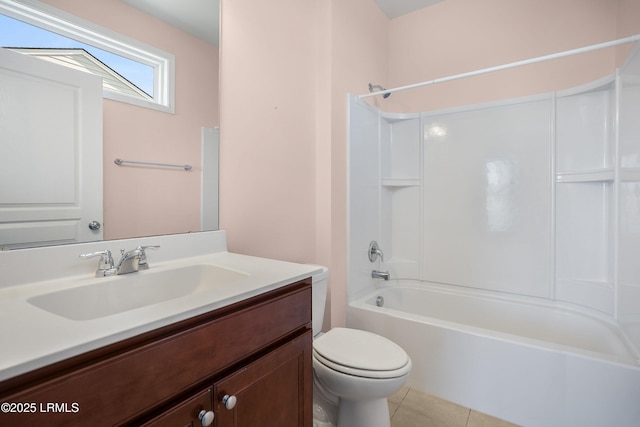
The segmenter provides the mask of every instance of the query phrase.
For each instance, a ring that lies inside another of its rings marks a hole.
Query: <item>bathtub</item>
[[[532,427],[602,426],[640,427],[640,367],[638,355],[615,324],[606,317],[569,305],[424,282],[395,280],[350,303],[347,309],[347,326],[374,332],[393,340],[405,349],[412,359],[413,369],[407,384],[422,391],[523,426]]]

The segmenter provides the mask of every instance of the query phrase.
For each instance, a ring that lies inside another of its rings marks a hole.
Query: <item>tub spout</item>
[[[380,278],[386,280],[384,281],[388,281],[390,278],[390,274],[388,271],[384,272],[383,271],[373,270],[371,274],[371,277],[374,278]]]

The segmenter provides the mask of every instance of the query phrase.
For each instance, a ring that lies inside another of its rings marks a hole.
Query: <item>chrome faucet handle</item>
[[[155,250],[160,248],[160,246],[158,245],[150,245],[148,246],[139,246],[135,249],[142,251],[143,252],[148,249],[152,249]]]
[[[83,259],[87,259],[95,257],[100,256],[100,259],[98,263],[98,267],[95,274],[95,277],[102,277],[114,275],[116,274],[116,270],[114,266],[114,263],[111,252],[107,250],[83,254],[80,254],[79,257]]]
[[[383,261],[384,263],[384,256],[378,245],[379,244],[375,241],[371,241],[368,252],[368,257],[371,263],[376,261],[379,256],[382,263]]]
[[[145,270],[149,269],[149,267],[146,256],[146,252],[144,252],[148,249],[158,250],[161,247],[158,245],[152,245],[150,246],[139,246],[135,249],[139,251],[139,258],[138,269],[141,270]]]

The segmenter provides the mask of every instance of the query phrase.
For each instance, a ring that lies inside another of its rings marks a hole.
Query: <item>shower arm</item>
[[[616,46],[623,44],[640,41],[640,34],[636,34],[628,37],[561,52],[510,63],[445,77],[390,89],[383,90],[378,92],[359,95],[358,98],[361,99],[381,95],[387,95],[396,92],[445,82],[508,69],[573,55]]]
[[[369,92],[373,93],[374,89],[378,89],[379,92],[378,93],[383,95],[383,98],[388,98],[391,94],[392,93],[388,93],[384,87],[380,85],[374,85],[370,83],[368,85]]]

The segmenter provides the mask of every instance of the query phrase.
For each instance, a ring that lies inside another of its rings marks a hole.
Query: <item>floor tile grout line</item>
[[[402,404],[402,403],[408,394],[411,389],[411,387],[407,387],[406,390],[407,391],[403,394],[401,399],[400,400],[400,404]]]
[[[471,410],[472,409],[467,408],[468,410],[466,423],[465,421],[465,427],[469,427],[469,423],[471,416],[470,418]]]
[[[399,401],[395,409],[394,410],[392,414],[391,412],[389,419],[390,417],[390,421],[396,413],[400,408],[410,389],[410,387],[407,387],[406,391],[402,396]]]
[[[413,388],[407,387],[403,393],[397,394],[398,403],[394,404],[395,408],[391,414],[390,412],[390,420],[398,414],[401,408],[404,411],[414,411],[414,406],[413,397],[410,402],[406,400],[407,396],[412,392]],[[454,404],[467,412],[465,421],[462,424],[462,413],[455,424],[446,423],[446,427],[453,427],[453,425],[458,426],[469,427],[477,424],[475,415],[471,417],[472,412],[480,413],[468,407],[460,405]],[[487,419],[494,419],[502,425],[502,422],[507,423],[503,425],[512,425],[514,427],[519,427],[515,424],[510,424],[507,422],[489,415],[484,414],[483,417],[487,416]],[[433,398],[445,402],[454,403],[441,398],[436,396],[430,395]],[[436,419],[432,419],[428,414],[422,414],[433,422]],[[416,390],[415,393],[428,395],[429,394]],[[402,426],[407,426],[403,422]],[[484,420],[480,424],[484,424]],[[397,427],[401,427],[399,423]],[[444,425],[439,427],[445,427]],[[471,421],[473,418],[474,422]]]

